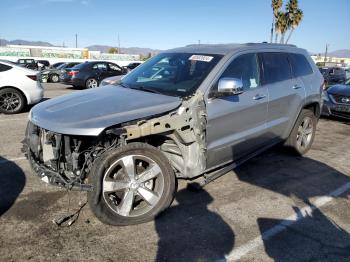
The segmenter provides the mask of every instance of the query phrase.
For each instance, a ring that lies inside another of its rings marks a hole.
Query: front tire
[[[0,91],[0,112],[6,114],[15,114],[21,112],[26,104],[26,102],[25,98],[21,92],[13,88],[5,88],[1,90]]]
[[[317,118],[311,110],[303,109],[300,114],[293,128],[291,133],[286,142],[285,145],[298,155],[303,155],[309,151],[311,147],[314,140],[316,130]]]
[[[168,160],[163,153],[156,148],[147,144],[141,143],[132,143],[122,147],[108,151],[97,160],[94,164],[90,174],[94,190],[88,193],[88,199],[90,207],[92,211],[98,219],[104,223],[112,225],[130,225],[143,223],[151,220],[170,205],[174,197],[176,186],[175,176],[172,168]]]

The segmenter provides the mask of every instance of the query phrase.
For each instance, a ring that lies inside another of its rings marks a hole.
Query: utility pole
[[[272,43],[273,39],[273,34],[274,28],[273,30],[274,26],[274,24],[272,21],[271,32],[270,39],[270,43]]]
[[[327,57],[329,44],[326,44],[325,54],[324,61],[325,62],[327,62]]]
[[[78,37],[77,39],[78,36],[76,32],[75,37],[75,46],[77,49],[78,45],[78,39],[77,41]]]

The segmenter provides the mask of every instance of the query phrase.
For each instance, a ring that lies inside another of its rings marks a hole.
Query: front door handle
[[[266,95],[262,95],[258,94],[253,97],[254,100],[258,100],[262,99],[266,97]]]
[[[296,85],[295,85],[294,84],[293,89],[299,89],[303,87]]]

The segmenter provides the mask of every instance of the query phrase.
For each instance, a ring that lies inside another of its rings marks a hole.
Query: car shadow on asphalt
[[[294,224],[294,220],[281,220],[269,218],[258,218],[257,222],[259,227],[264,244],[264,249],[267,255],[275,261],[339,261],[350,261],[350,234],[322,212],[318,208],[314,207],[313,212],[305,215],[296,207],[294,207],[295,212],[297,217],[302,218]],[[272,237],[269,237],[269,231],[272,224],[284,225],[287,229]]]
[[[182,189],[176,195],[176,199],[178,204],[171,207],[155,221],[156,230],[159,236],[157,257],[155,261],[211,261],[224,260],[225,255],[229,253],[233,248],[235,239],[234,233],[230,227],[223,219],[220,215],[208,209],[208,205],[214,200],[207,191],[201,190],[198,192],[192,192],[186,189]]]
[[[6,159],[0,156],[0,216],[2,216],[6,211],[10,209],[15,202],[17,198],[22,191],[26,183],[25,175],[22,169],[14,162]]]
[[[36,105],[45,101],[49,100],[51,98],[42,98],[44,99],[40,100],[41,101],[35,104],[28,105],[23,109],[22,113],[28,112]]]
[[[258,218],[257,223],[260,229],[266,254],[276,261],[349,261],[350,257],[350,234],[325,215],[322,211],[311,203],[311,199],[316,197],[327,196],[333,191],[350,182],[350,177],[324,163],[312,159],[306,156],[302,157],[297,157],[284,153],[282,149],[276,149],[270,150],[238,167],[235,172],[240,180],[253,185],[282,195],[293,199],[297,202],[303,203],[313,210],[305,216],[297,207],[293,207],[295,214],[299,218],[297,222],[293,221],[268,218]],[[272,237],[268,237],[272,230],[280,228],[281,226],[285,228],[280,232]],[[350,193],[349,190],[344,192],[341,196],[336,196],[340,199],[348,199]],[[348,204],[342,212],[342,217],[346,217],[350,213]]]

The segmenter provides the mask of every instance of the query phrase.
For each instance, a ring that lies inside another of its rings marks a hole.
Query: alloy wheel
[[[313,122],[312,118],[306,116],[303,120],[298,128],[297,137],[297,147],[301,150],[303,150],[309,146],[312,139],[314,129]]]
[[[93,79],[89,79],[88,81],[87,79],[87,87],[90,88],[95,88],[99,85],[98,84],[97,80]]]
[[[127,155],[116,160],[107,170],[104,175],[102,185],[103,197],[109,208],[119,215],[126,217],[135,217],[140,216],[148,212],[155,207],[160,200],[164,190],[164,177],[160,167],[156,162],[146,156],[138,155]]]
[[[51,80],[51,81],[55,83],[59,81],[59,79],[58,75],[52,75]]]
[[[19,108],[21,107],[21,99],[16,92],[7,92],[0,95],[0,108],[7,112],[14,112]]]

